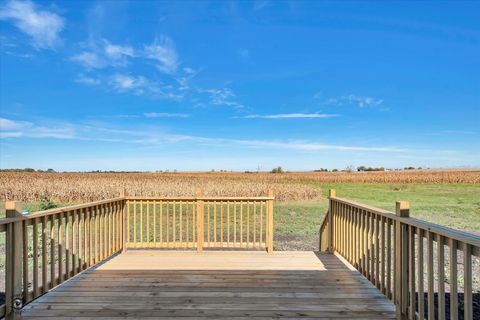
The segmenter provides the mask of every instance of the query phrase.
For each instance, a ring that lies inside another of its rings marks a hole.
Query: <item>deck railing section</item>
[[[23,305],[36,298],[80,272],[119,251],[124,247],[122,238],[124,197],[84,204],[32,213],[23,213],[19,202],[6,202],[6,219],[0,219],[0,232],[6,232],[5,251],[5,305],[1,307],[0,317],[5,315],[9,318],[18,318],[19,312]]]
[[[200,192],[194,197],[184,197],[180,198],[166,197],[126,197],[126,208],[127,248],[197,248],[198,252],[205,248],[228,248],[267,249],[270,253],[273,249],[273,193],[266,197],[204,197]]]
[[[31,213],[23,213],[19,202],[6,201],[6,218],[0,219],[0,235],[5,237],[5,257],[0,257],[0,263],[5,263],[5,303],[0,306],[0,317],[4,316],[8,319],[19,319],[22,306],[82,271],[128,248],[195,248],[200,252],[205,248],[236,248],[273,250],[273,195],[270,191],[268,197],[203,197],[199,191],[195,197],[185,198],[143,197],[126,197],[123,191],[118,198]]]
[[[320,228],[320,250],[338,253],[356,268],[387,297],[396,304],[398,319],[473,319],[473,296],[480,288],[474,289],[473,270],[480,270],[480,236],[474,235],[409,217],[409,203],[397,201],[395,213],[369,206],[349,200],[336,197],[335,190],[331,190],[329,211]]]

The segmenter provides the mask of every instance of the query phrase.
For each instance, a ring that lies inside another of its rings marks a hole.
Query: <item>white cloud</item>
[[[133,57],[134,55],[134,51],[132,47],[128,46],[114,45],[105,40],[105,47],[104,47],[106,58],[107,56],[110,60],[112,64],[116,64],[125,65],[127,62],[127,58],[129,57]]]
[[[189,143],[193,142],[199,144],[230,147],[233,145],[242,146],[250,148],[260,148],[294,150],[309,152],[338,151],[345,152],[371,152],[394,153],[402,153],[409,152],[409,149],[395,147],[361,146],[352,146],[337,144],[325,144],[314,141],[306,140],[280,140],[276,141],[268,140],[250,140],[236,139],[214,138],[189,135],[175,134],[162,132],[159,128],[151,128],[147,130],[142,130],[115,128],[108,127],[108,124],[97,125],[63,124],[62,126],[52,127],[38,126],[32,123],[24,121],[15,121],[1,118],[0,123],[10,130],[0,130],[0,137],[5,138],[20,138],[24,137],[37,138],[46,138],[69,139],[100,141],[114,143],[124,143],[139,144],[153,146],[162,146],[168,143],[172,144],[181,143]],[[184,114],[157,113],[144,114],[153,117],[162,116],[176,116]]]
[[[159,71],[169,74],[173,74],[177,71],[179,63],[177,54],[172,40],[165,36],[159,37],[161,38],[156,38],[152,44],[144,46],[144,52],[146,57],[153,60],[157,62],[156,66]]]
[[[27,127],[31,127],[33,124],[29,122],[25,121],[17,121],[4,118],[0,118],[0,131],[17,130],[19,130]]]
[[[137,95],[147,95],[156,98],[175,100],[181,100],[184,95],[173,92],[174,88],[170,86],[163,85],[160,83],[152,81],[143,76],[133,76],[125,74],[116,74],[109,78],[108,84],[115,90],[119,92],[131,92]]]
[[[198,72],[192,68],[188,67],[184,67],[183,70],[186,74],[193,75],[194,75]]]
[[[253,118],[272,119],[280,119],[301,118],[330,118],[339,116],[336,114],[330,114],[310,113],[293,113],[289,114],[282,114],[260,115],[248,115],[243,118],[251,119]]]
[[[157,118],[168,117],[187,118],[191,116],[189,114],[179,113],[162,113],[154,112],[150,112],[148,113],[144,113],[144,116],[148,118]]]
[[[326,151],[330,150],[341,151],[368,152],[407,152],[408,149],[392,147],[365,147],[353,146],[337,145],[323,144],[310,141],[272,141],[250,140],[232,140],[237,143],[253,147],[257,147],[264,148],[266,147],[278,149],[290,149],[306,151]]]
[[[115,74],[111,79],[111,84],[113,88],[119,91],[124,91],[135,90],[139,94],[143,94],[145,89],[149,87],[149,82],[145,77],[141,76],[136,77],[127,75],[119,74]]]
[[[269,1],[265,0],[256,0],[253,7],[254,11],[258,11],[262,9],[268,5],[269,3]]]
[[[104,39],[101,44],[95,43],[91,43],[85,47],[89,49],[71,57],[71,60],[76,62],[82,65],[88,69],[99,69],[111,66],[126,66],[128,63],[128,58],[134,57],[134,51],[132,47],[113,44]]]
[[[106,66],[105,62],[98,54],[94,52],[85,51],[81,53],[74,56],[70,59],[82,65],[88,69],[93,69],[102,68]]]
[[[218,89],[202,89],[198,92],[208,93],[210,96],[210,103],[214,105],[222,105],[238,109],[244,108],[244,105],[236,101],[236,96],[232,89],[228,88],[222,88]]]
[[[22,137],[37,138],[46,138],[69,139],[75,137],[75,132],[73,126],[68,125],[60,126],[38,126],[30,122],[26,121],[17,121],[4,118],[0,118],[0,138],[18,138]]]
[[[59,41],[59,34],[64,28],[64,19],[55,13],[48,11],[39,9],[32,1],[27,1],[9,0],[0,10],[0,20],[12,20],[15,26],[33,39],[33,46],[39,49],[52,48]]]
[[[325,104],[338,105],[343,105],[347,104],[351,105],[355,105],[361,108],[368,107],[377,106],[383,104],[383,99],[378,99],[366,96],[360,96],[352,94],[338,98],[329,99],[325,101]]]
[[[95,78],[81,74],[80,74],[75,81],[79,83],[81,83],[89,85],[99,85],[101,84],[101,80],[97,78]]]

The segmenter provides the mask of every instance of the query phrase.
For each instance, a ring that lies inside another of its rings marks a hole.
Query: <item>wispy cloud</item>
[[[156,112],[147,112],[149,113],[144,113],[144,116],[148,118],[187,118],[191,116],[189,114],[179,113],[174,113]]]
[[[361,108],[367,107],[378,106],[383,104],[383,99],[378,99],[366,96],[361,96],[353,94],[343,96],[339,98],[335,98],[329,99],[324,102],[325,104],[334,105],[355,105]]]
[[[131,46],[125,45],[112,44],[108,40],[104,39],[100,42],[90,42],[84,46],[86,50],[72,56],[71,60],[80,64],[89,69],[99,69],[111,66],[118,67],[125,67],[128,63],[128,59],[135,56],[135,51]]]
[[[71,57],[71,60],[78,63],[82,65],[88,69],[104,68],[107,65],[105,61],[98,54],[94,52],[85,51]]]
[[[253,9],[254,11],[258,11],[262,9],[268,5],[269,3],[269,1],[267,0],[257,0],[254,2]]]
[[[109,78],[108,84],[116,91],[123,93],[127,92],[131,92],[137,95],[147,95],[158,98],[174,100],[181,100],[183,97],[183,95],[174,91],[172,87],[167,85],[163,85],[160,83],[150,80],[143,76],[136,76],[125,74],[115,74]]]
[[[289,114],[280,114],[260,115],[256,114],[252,115],[248,115],[242,118],[252,119],[254,118],[269,119],[280,119],[311,118],[329,118],[336,117],[340,116],[336,114],[331,114],[311,113],[293,113]]]
[[[369,152],[402,153],[408,152],[410,150],[405,148],[377,146],[354,146],[331,144],[325,144],[314,141],[306,140],[253,140],[207,137],[169,133],[153,128],[149,128],[149,130],[140,130],[116,128],[110,127],[106,124],[102,126],[96,125],[66,124],[56,127],[40,126],[27,121],[17,121],[0,118],[1,129],[0,134],[0,138],[47,138],[89,140],[116,143],[124,143],[139,144],[153,146],[162,146],[166,143],[174,144],[181,143],[189,143],[193,142],[198,144],[211,145],[222,147],[230,147],[234,145],[252,148],[261,148],[295,150],[310,152],[337,151],[354,152]],[[174,115],[166,113],[163,115]]]
[[[103,82],[100,79],[92,77],[82,74],[81,74],[75,79],[75,83],[76,82],[89,85],[99,85]]]
[[[290,149],[308,151],[329,151],[327,150],[344,151],[369,152],[369,151],[376,152],[406,152],[409,150],[404,148],[388,147],[373,147],[351,146],[339,145],[325,144],[319,143],[312,141],[272,141],[250,140],[231,140],[237,143],[253,147],[265,148],[266,147],[280,149]]]
[[[469,135],[476,134],[476,132],[475,131],[467,130],[443,130],[442,133],[447,134],[454,134],[465,135]]]
[[[0,138],[19,138],[23,137],[34,138],[46,138],[67,139],[71,139],[75,137],[75,131],[72,125],[56,126],[40,126],[28,121],[18,121],[4,118],[0,118]]]
[[[200,89],[199,92],[209,94],[210,98],[210,104],[221,106],[226,106],[231,107],[235,109],[239,109],[244,108],[244,105],[240,103],[236,100],[236,95],[232,89],[228,88],[220,88],[216,89]]]
[[[120,62],[121,64],[125,64],[126,62],[127,57],[133,57],[134,55],[134,51],[132,47],[112,44],[104,39],[105,43],[105,55],[117,63]]]
[[[156,61],[156,66],[158,70],[164,73],[169,74],[174,74],[177,70],[179,64],[178,57],[173,41],[168,37],[162,36],[155,39],[153,43],[149,45],[144,46],[144,53],[147,58],[151,59]]]
[[[113,88],[118,91],[123,92],[128,91],[132,91],[139,95],[144,94],[146,90],[151,91],[152,86],[146,78],[142,76],[137,77],[123,74],[116,74],[111,77],[110,83]]]
[[[40,49],[53,48],[58,41],[60,32],[64,29],[64,19],[56,13],[50,11],[39,9],[33,2],[26,0],[28,1],[8,0],[0,9],[0,20],[11,20],[17,28],[32,38],[34,47]]]

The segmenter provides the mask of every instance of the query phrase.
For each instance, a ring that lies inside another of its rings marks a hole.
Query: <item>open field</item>
[[[84,202],[110,198],[118,194],[124,187],[129,195],[156,196],[193,196],[197,189],[202,189],[204,195],[211,196],[254,196],[265,195],[269,189],[273,191],[278,201],[290,201],[321,200],[321,190],[317,187],[327,183],[352,183],[407,184],[417,183],[426,184],[480,184],[480,170],[443,170],[413,170],[408,171],[364,172],[299,172],[275,174],[263,173],[210,172],[202,173],[30,173],[0,172],[0,200],[15,200],[27,202],[34,202],[45,196],[55,201],[65,203]]]
[[[348,173],[344,172],[301,172],[277,174],[265,173],[89,173],[0,173],[0,209],[3,214],[3,200],[14,200],[25,201],[27,210],[34,211],[39,210],[38,202],[41,196],[45,196],[60,204],[80,203],[113,197],[124,187],[130,195],[192,196],[198,188],[206,195],[215,196],[254,196],[265,195],[269,189],[273,190],[277,200],[275,207],[275,247],[280,250],[310,250],[318,247],[318,229],[328,206],[326,197],[330,188],[336,188],[338,196],[348,198],[393,211],[396,200],[410,200],[412,210],[411,216],[459,229],[480,233],[480,170],[417,170],[406,171]]]

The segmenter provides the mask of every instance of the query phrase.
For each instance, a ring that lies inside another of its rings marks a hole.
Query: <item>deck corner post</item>
[[[23,306],[22,280],[23,247],[23,222],[20,220],[9,223],[8,226],[6,238],[6,271],[5,310],[5,319],[9,320],[20,319],[20,313]],[[23,217],[21,210],[21,203],[16,201],[8,201],[5,203],[6,215],[7,218],[19,218]]]
[[[274,195],[272,190],[269,190],[268,193],[269,200],[267,200],[267,224],[268,222],[267,229],[267,252],[272,254],[273,250],[273,201]]]
[[[334,252],[334,225],[333,227],[334,216],[333,199],[336,198],[336,190],[334,189],[330,189],[329,192],[329,197],[328,222],[328,252],[333,254]]]
[[[409,258],[409,240],[408,225],[402,222],[401,218],[410,218],[410,206],[408,201],[398,201],[396,204],[396,216],[397,218],[395,222],[395,274],[395,301],[397,319],[408,319],[408,290],[409,268],[408,262]]]
[[[204,232],[204,202],[202,199],[202,191],[203,190],[199,189],[196,192],[196,197],[195,201],[196,201],[197,226],[197,252],[199,253],[203,252]]]
[[[127,232],[126,223],[126,210],[128,203],[127,199],[126,198],[126,188],[122,188],[120,191],[120,197],[123,198],[122,205],[122,251],[120,252],[125,253],[127,250]]]

